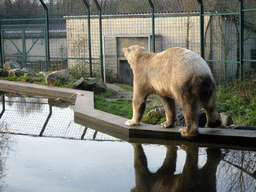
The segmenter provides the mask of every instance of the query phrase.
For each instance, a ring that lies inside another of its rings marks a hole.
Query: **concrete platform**
[[[0,80],[0,90],[7,92],[17,92],[27,94],[38,95],[48,97],[59,97],[63,99],[70,99],[75,101],[74,115],[75,122],[96,130],[127,141],[132,142],[137,138],[141,138],[145,142],[152,142],[155,138],[154,143],[167,143],[171,141],[185,141],[185,139],[181,137],[179,130],[181,127],[166,129],[162,128],[158,125],[142,124],[139,126],[129,127],[124,124],[128,120],[122,117],[94,109],[94,98],[92,92],[79,90],[55,87],[52,87],[41,85],[13,82]],[[196,142],[208,144],[222,144],[232,146],[248,147],[252,149],[256,149],[256,131],[210,128],[199,128],[199,136],[192,142]]]

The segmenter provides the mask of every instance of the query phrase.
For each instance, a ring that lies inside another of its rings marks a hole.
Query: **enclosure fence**
[[[255,75],[256,63],[256,0],[148,0],[129,0],[125,1],[119,0],[36,0],[1,0],[0,5],[0,26],[1,34],[0,61],[2,66],[9,61],[16,61],[23,67],[39,70],[49,71],[64,69],[68,69],[81,75],[92,77],[100,77],[106,82],[118,82],[130,84],[132,80],[132,72],[122,52],[122,48],[135,44],[145,47],[147,51],[160,52],[168,48],[177,46],[187,48],[199,54],[205,59],[212,70],[214,76],[218,82],[229,81],[236,79],[242,79]]]

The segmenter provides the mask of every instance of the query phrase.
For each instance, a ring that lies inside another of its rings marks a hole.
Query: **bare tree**
[[[223,156],[223,160],[219,167],[218,172],[218,177],[219,181],[225,181],[225,185],[224,183],[222,184],[227,186],[225,191],[253,191],[255,190],[256,178],[256,165],[255,152],[253,151],[233,150],[229,150],[229,149],[224,152]]]
[[[189,40],[190,30],[193,25],[192,26],[192,22],[190,18],[190,16],[193,3],[194,4],[193,0],[188,0],[187,3],[187,15],[186,30],[186,48],[189,49]]]
[[[9,152],[10,146],[10,134],[8,134],[8,125],[4,123],[1,123],[0,126],[0,181],[6,176],[5,171],[6,170],[5,165],[6,160]],[[5,187],[6,186],[0,185],[0,191],[2,191]]]

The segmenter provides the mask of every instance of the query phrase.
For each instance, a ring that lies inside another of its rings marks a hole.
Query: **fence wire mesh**
[[[124,73],[128,67],[122,52],[122,47],[137,44],[144,46],[149,51],[153,51],[153,30],[155,34],[155,51],[159,52],[171,47],[179,46],[190,49],[198,54],[202,54],[200,46],[204,46],[205,58],[212,70],[217,82],[232,81],[243,76],[248,77],[255,74],[256,64],[256,2],[252,0],[205,0],[201,1],[195,0],[129,0],[125,1],[119,0],[53,0],[43,1],[48,9],[49,35],[49,47],[47,48],[46,11],[40,1],[36,0],[2,0],[0,4],[1,17],[2,63],[9,60],[16,60],[25,66],[44,71],[47,63],[47,54],[46,50],[49,49],[49,70],[69,69],[78,76],[101,76],[103,69],[106,82],[113,82],[131,83],[130,71],[126,77]],[[200,24],[200,5],[202,1],[203,9],[204,31],[201,35]],[[43,28],[41,36],[37,32],[39,28]],[[152,20],[152,10],[154,14],[154,26]],[[202,42],[202,35],[205,40]]]
[[[2,115],[0,119],[0,125],[5,125],[6,129],[0,131],[15,134],[20,134],[36,136],[54,137],[58,137],[72,139],[90,140],[105,141],[121,141],[121,140],[106,134],[104,134],[84,126],[74,123],[74,117],[73,106],[68,102],[63,102],[59,103],[52,99],[47,99],[40,97],[28,97],[12,95],[7,94],[0,102],[0,110],[2,111]]]

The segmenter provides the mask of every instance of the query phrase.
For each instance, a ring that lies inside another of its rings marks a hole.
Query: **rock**
[[[73,82],[71,83],[75,82],[74,77],[73,79],[72,75],[69,74],[67,70],[59,70],[61,71],[56,71],[49,73],[46,77],[46,83],[48,83],[48,85],[53,83],[54,82],[59,81],[63,84],[65,84],[69,82]]]
[[[165,110],[163,106],[159,106],[161,107],[155,107],[157,108],[153,109],[146,114],[149,116],[153,113],[156,113],[160,115],[164,115],[165,114]]]
[[[41,74],[45,77],[47,77],[49,74],[49,72],[46,72],[42,71],[38,73]]]
[[[206,116],[206,114],[204,110],[201,110],[198,117],[198,126],[201,127],[205,127],[207,121]],[[180,125],[181,126],[186,126],[186,124],[183,112],[182,110],[176,117],[177,119],[176,123]]]
[[[81,77],[78,81],[73,84],[76,90],[77,89],[90,91],[94,91],[93,90],[95,84],[86,84],[85,79],[84,77]]]
[[[21,67],[18,62],[14,61],[8,61],[4,63],[3,67],[5,70],[16,69],[21,69]]]
[[[183,111],[179,112],[181,113],[178,113],[176,117],[177,119],[176,123],[180,125],[181,126],[186,126],[184,115]]]
[[[0,77],[7,77],[8,75],[8,71],[4,70],[5,69],[0,68]]]
[[[256,127],[255,126],[245,125],[236,125],[238,126],[234,126],[233,129],[246,130],[255,130],[256,132]]]
[[[198,121],[198,126],[201,127],[205,127],[205,126],[207,122],[206,114],[204,110],[201,110],[199,114]]]
[[[21,71],[22,70],[16,69],[12,69],[8,70],[8,75],[10,76],[14,76],[19,77],[23,75]]]
[[[94,91],[96,93],[101,93],[106,91],[107,90],[107,86],[104,83],[101,78],[87,78],[81,77],[78,81],[73,84],[76,89],[78,89],[90,91]]]
[[[21,71],[21,72],[28,73],[29,73],[30,71],[32,71],[27,68],[23,68]]]
[[[222,120],[222,124],[225,126],[229,126],[233,124],[233,122],[231,116],[230,116],[225,113],[220,113],[221,119]]]

